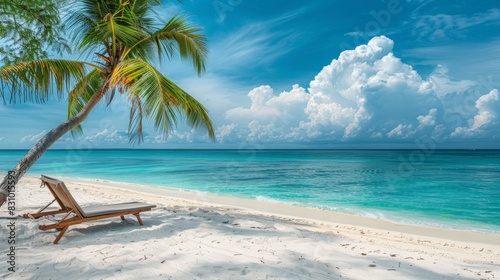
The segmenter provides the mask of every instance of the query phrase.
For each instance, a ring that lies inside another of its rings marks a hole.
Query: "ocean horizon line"
[[[421,148],[273,148],[265,149],[267,148],[259,149],[255,148],[251,149],[243,148],[176,148],[104,148],[78,149],[72,148],[66,149],[59,148],[55,149],[50,149],[46,151],[93,151],[91,150],[100,151],[118,151],[122,150],[127,151],[145,151],[149,150],[154,151],[154,150],[161,151],[414,151],[418,150],[427,151],[494,151],[500,151],[500,149],[484,148],[486,149],[478,148],[476,149],[466,148],[461,149],[457,148],[448,148],[450,149],[442,148],[431,149]],[[31,149],[22,149],[17,148],[13,149],[0,149],[0,151],[28,151]]]

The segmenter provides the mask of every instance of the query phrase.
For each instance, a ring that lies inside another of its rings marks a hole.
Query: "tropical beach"
[[[106,181],[63,178],[68,188],[81,205],[138,201],[155,204],[157,208],[141,215],[145,225],[140,227],[132,216],[123,221],[118,218],[87,223],[71,227],[58,245],[52,244],[57,231],[39,231],[38,226],[51,221],[52,217],[35,220],[17,218],[16,223],[16,273],[11,275],[7,270],[5,254],[0,276],[15,279],[61,279],[75,277],[89,279],[135,279],[139,277],[150,279],[386,279],[496,279],[500,273],[500,236],[473,232],[436,229],[396,224],[358,216],[249,200],[185,192],[169,189]],[[20,183],[16,196],[18,214],[34,212],[53,199],[49,191],[40,187],[40,178],[26,175]],[[8,234],[6,227],[1,226],[2,237]],[[1,209],[0,216],[7,216],[7,210]],[[2,240],[2,252],[7,244]]]
[[[0,107],[0,220],[0,279],[487,279],[500,278],[500,66],[498,53],[500,10],[494,1],[461,1],[452,5],[428,1],[287,1],[286,6],[276,1],[58,0],[0,1]]]

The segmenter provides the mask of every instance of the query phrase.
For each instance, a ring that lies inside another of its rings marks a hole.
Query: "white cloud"
[[[500,17],[500,9],[491,9],[482,13],[477,13],[471,16],[459,15],[453,15],[443,14],[419,16],[414,29],[414,33],[422,37],[433,40],[453,36],[460,36],[464,29],[465,29],[482,24],[491,22],[496,23]]]
[[[105,129],[91,133],[91,134],[75,140],[76,139],[67,138],[71,141],[84,142],[89,142],[96,146],[104,145],[104,146],[112,144],[129,144],[129,137],[128,133],[124,131],[113,130]],[[163,134],[156,134],[152,136],[144,132],[142,144],[151,144],[174,143],[192,143],[194,139],[198,139],[199,133],[194,129],[190,129],[188,130],[171,130],[167,136]],[[200,140],[204,137],[199,137]]]
[[[232,123],[231,124],[219,126],[216,130],[216,139],[220,139],[220,141],[223,141],[224,138],[229,135],[234,131],[237,126],[236,124]]]
[[[154,137],[145,137],[144,142],[147,143],[159,144],[168,143],[193,143],[194,140],[197,135],[196,131],[195,129],[192,129],[188,130],[174,130],[170,131],[166,138],[164,134],[159,134]]]
[[[295,84],[291,90],[275,94],[273,88],[267,85],[255,88],[247,94],[251,102],[249,106],[240,106],[227,111],[225,117],[229,124],[219,136],[224,139],[251,139],[265,142],[282,141],[298,142],[325,141],[335,142],[366,141],[370,139],[402,140],[409,141],[418,137],[439,137],[449,138],[458,125],[449,121],[449,113],[457,113],[455,108],[443,103],[447,100],[452,100],[456,104],[462,104],[471,98],[477,99],[473,94],[476,83],[471,81],[453,81],[447,76],[446,68],[438,65],[428,79],[424,79],[409,65],[404,63],[392,53],[394,42],[383,35],[372,39],[368,44],[359,46],[355,49],[342,52],[339,57],[323,68],[310,83],[308,90]],[[490,109],[496,101],[494,93],[478,98],[476,104],[479,113],[474,117],[474,112],[460,112],[460,118],[465,119],[473,118],[470,128],[474,130],[495,124],[496,114]]]
[[[304,88],[294,85],[289,92],[285,91],[276,96],[273,90],[270,86],[261,86],[250,91],[248,95],[251,101],[250,108],[239,107],[231,109],[226,112],[226,119],[250,131],[246,136],[253,139],[278,140],[285,140],[294,138],[292,128],[297,126],[301,120],[306,117],[304,109],[309,99],[309,95]]]
[[[213,47],[209,63],[211,71],[220,70],[232,71],[237,68],[248,67],[254,67],[272,62],[277,58],[292,50],[290,42],[293,42],[293,47],[299,47],[304,41],[298,40],[300,33],[296,30],[291,30],[285,31],[282,29],[272,31],[277,27],[283,24],[287,24],[296,17],[304,13],[309,8],[305,7],[269,20],[255,22],[248,24],[229,34],[224,34],[224,38],[216,38],[216,43]]]
[[[392,130],[388,133],[387,132],[387,137],[390,138],[407,138],[411,136],[416,132],[414,131],[412,131],[413,125],[409,124],[410,125],[406,125],[400,124]]]
[[[106,128],[102,130],[91,131],[89,135],[86,135],[78,139],[73,139],[70,141],[83,142],[89,142],[94,145],[124,143],[128,143],[129,139],[126,132],[120,132],[117,130],[110,130]],[[70,139],[72,138],[67,138]]]
[[[425,116],[418,116],[417,119],[419,122],[420,126],[432,126],[436,124],[437,109],[435,108],[431,109],[430,108],[429,113]]]
[[[40,141],[39,140],[46,134],[46,130],[44,130],[38,134],[34,135],[27,135],[21,138],[20,143],[28,142],[28,143]]]
[[[312,96],[305,110],[309,116],[309,120],[302,123],[300,127],[317,135],[330,135],[333,140],[341,138],[345,140],[367,136],[366,131],[371,135],[376,130],[391,130],[401,122],[392,118],[396,115],[405,120],[416,119],[422,108],[418,106],[418,102],[435,103],[431,94],[432,85],[428,82],[423,80],[411,66],[403,63],[392,54],[393,41],[382,36],[373,38],[368,44],[359,46],[354,50],[343,51],[338,58],[334,60],[319,73],[311,83],[309,90]]]
[[[455,81],[451,80],[447,73],[448,73],[448,68],[439,64],[434,71],[433,71],[429,77],[429,81],[432,85],[432,88],[438,97],[443,97],[448,94],[462,93],[468,90],[474,86],[478,83],[473,81],[467,80]]]
[[[464,80],[462,81],[452,81],[452,84],[469,83],[481,84],[489,89],[500,87],[498,75],[498,71],[500,63],[500,56],[497,55],[500,53],[500,38],[496,37],[489,40],[482,41],[472,40],[462,40],[458,48],[456,44],[437,44],[429,46],[418,47],[402,50],[403,55],[419,62],[419,64],[430,67],[439,66],[433,74],[435,76],[439,86],[441,86],[439,77],[444,76],[444,81],[450,80],[448,74],[456,79]],[[477,81],[475,83],[467,80],[473,78]],[[435,81],[431,78],[431,82]]]
[[[498,90],[493,90],[488,93],[482,96],[476,101],[477,114],[473,118],[468,120],[469,126],[467,127],[457,127],[451,136],[464,136],[468,137],[480,135],[486,131],[486,129],[490,128],[495,125],[499,125],[499,116],[498,116],[500,109],[500,96]]]

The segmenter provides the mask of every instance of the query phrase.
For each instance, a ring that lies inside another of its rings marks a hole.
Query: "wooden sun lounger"
[[[139,214],[144,211],[148,211],[157,206],[139,202],[133,202],[105,205],[97,205],[82,207],[75,200],[62,181],[42,175],[41,178],[44,185],[50,190],[54,197],[53,201],[35,213],[31,214],[24,214],[23,217],[28,218],[39,218],[45,216],[67,213],[62,219],[56,223],[47,225],[40,225],[38,229],[43,230],[58,229],[60,232],[53,243],[57,244],[69,227],[69,226],[86,222],[120,216],[124,221],[124,216],[130,214],[136,217],[140,225],[144,225]],[[43,211],[56,200],[61,209],[54,211]],[[73,217],[69,217],[72,213]]]

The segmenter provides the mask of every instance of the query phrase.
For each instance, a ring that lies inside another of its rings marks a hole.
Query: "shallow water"
[[[54,150],[46,153],[30,170],[29,174],[100,179],[144,184],[264,200],[280,203],[287,203],[349,213],[410,224],[500,233],[500,151],[458,151],[452,150],[430,151],[405,150],[221,150]],[[6,171],[13,167],[26,151],[1,150],[0,155],[0,171]]]

